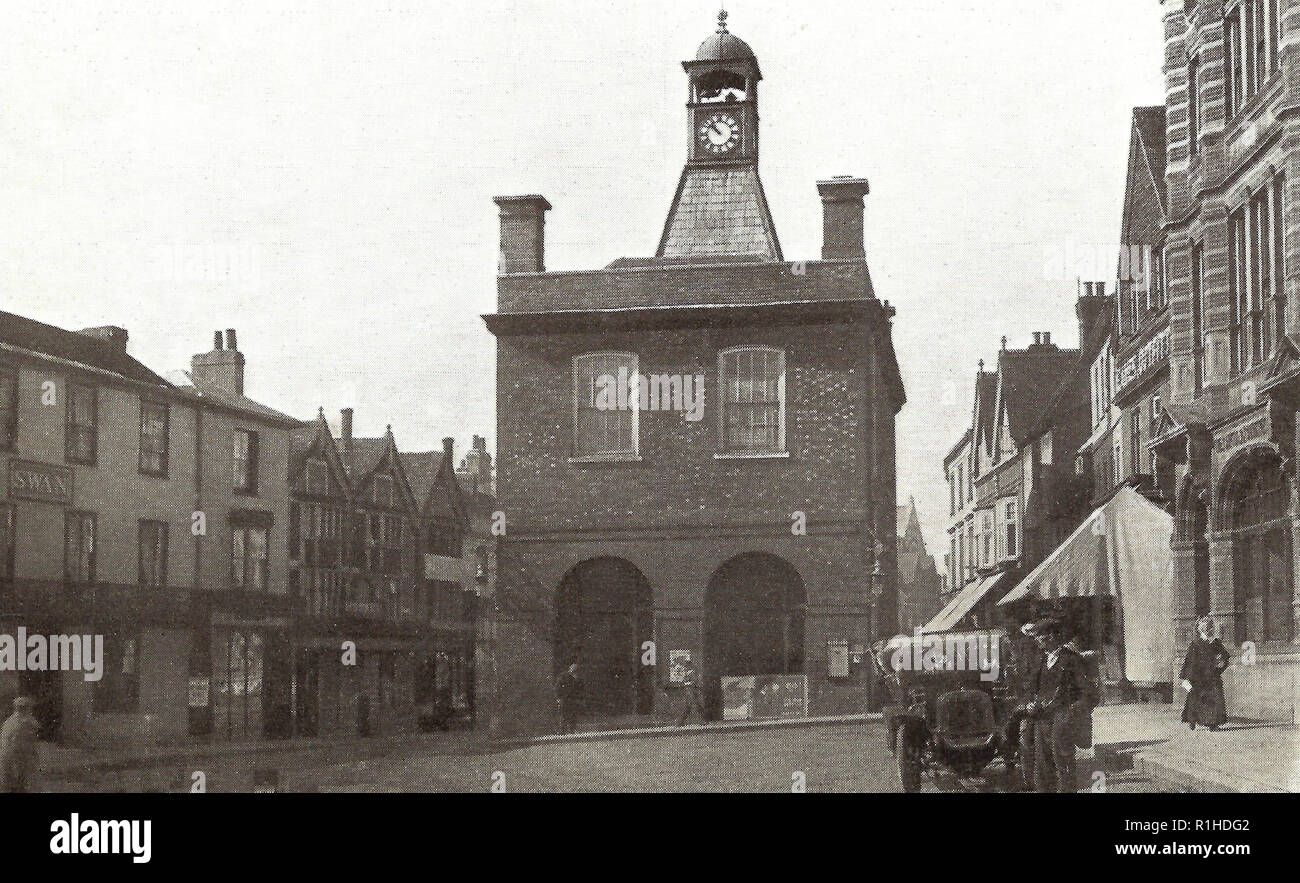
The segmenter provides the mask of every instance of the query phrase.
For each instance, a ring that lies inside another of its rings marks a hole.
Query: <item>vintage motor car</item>
[[[878,674],[891,695],[883,710],[892,753],[896,756],[900,781],[904,792],[918,792],[924,775],[952,774],[959,778],[988,777],[989,770],[999,766],[1006,770],[1008,782],[1013,780],[1019,753],[1019,721],[1025,710],[1017,708],[1007,677],[1010,643],[1005,631],[994,629],[896,637],[873,645],[872,657]]]

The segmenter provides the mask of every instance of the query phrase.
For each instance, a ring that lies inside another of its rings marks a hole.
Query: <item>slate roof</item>
[[[980,424],[976,427],[977,441],[983,444],[986,451],[991,450],[996,424],[997,372],[980,371],[977,376],[976,394],[978,399],[978,409]]]
[[[1165,178],[1166,162],[1166,106],[1148,106],[1134,108],[1134,125],[1138,134],[1158,192],[1163,206],[1167,204],[1167,190]]]
[[[356,480],[363,478],[379,463],[388,447],[388,437],[376,438],[360,438],[354,437],[350,444],[342,439],[337,442],[341,459],[351,479]]]
[[[168,386],[167,381],[121,349],[106,341],[43,323],[12,313],[0,311],[0,343],[106,371],[127,380],[153,385]]]
[[[305,422],[242,395],[239,395],[214,384],[197,381],[191,372],[183,371],[176,375],[178,380],[183,377],[184,381],[175,383],[177,390],[183,394],[197,399],[218,404],[278,423],[287,423],[295,427],[303,426]],[[305,425],[311,425],[309,420]]]
[[[782,255],[756,165],[747,164],[734,167],[685,169],[667,221],[658,252],[658,257],[683,257],[745,255],[758,255],[769,261],[782,261]]]
[[[1064,383],[1072,380],[1079,363],[1080,352],[1076,349],[1045,348],[1037,349],[1002,351],[999,362],[1002,406],[1006,411],[1009,430],[1014,441],[1019,445],[1032,436],[1042,424],[1042,418]]]
[[[423,508],[427,500],[429,493],[436,482],[444,459],[444,454],[440,451],[399,453],[399,457],[417,504]]]

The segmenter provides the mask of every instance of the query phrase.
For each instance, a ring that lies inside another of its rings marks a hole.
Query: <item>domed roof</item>
[[[725,10],[719,13],[719,29],[699,46],[696,57],[696,61],[721,61],[755,59],[755,54],[746,42],[728,31],[726,23],[727,14]]]

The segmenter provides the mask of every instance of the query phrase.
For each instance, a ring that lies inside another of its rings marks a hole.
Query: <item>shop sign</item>
[[[1121,390],[1144,375],[1151,368],[1168,360],[1169,354],[1169,328],[1161,330],[1136,353],[1122,364],[1118,372],[1118,389]]]
[[[10,497],[67,505],[73,503],[73,470],[69,467],[18,460],[11,460],[9,464],[8,483],[8,492]]]
[[[1226,452],[1246,444],[1269,436],[1269,422],[1267,412],[1255,415],[1249,422],[1215,436],[1213,444],[1216,453]]]

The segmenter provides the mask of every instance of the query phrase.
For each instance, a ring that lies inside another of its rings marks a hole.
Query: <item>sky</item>
[[[191,354],[210,349],[213,329],[237,328],[251,397],[302,418],[354,407],[358,435],[380,435],[390,423],[403,450],[437,449],[449,434],[462,452],[476,433],[495,449],[495,344],[479,316],[494,311],[498,229],[495,194],[542,193],[554,204],[546,230],[548,270],[594,269],[618,257],[653,255],[686,153],[686,80],[680,65],[717,26],[714,0],[358,4],[331,0],[216,0],[206,4],[10,1],[0,37],[0,308],[71,329],[110,324],[128,328],[131,353],[159,372],[188,367]],[[909,399],[898,423],[898,496],[916,499],[927,540],[941,567],[948,510],[941,459],[967,425],[978,359],[994,364],[1002,335],[1021,348],[1040,330],[1064,346],[1077,346],[1076,279],[1114,280],[1132,107],[1163,103],[1162,29],[1156,0],[806,0],[731,0],[729,29],[752,45],[761,63],[762,175],[786,260],[817,259],[821,250],[821,208],[814,182],[841,173],[868,177],[866,247],[877,294],[898,308],[893,337]]]

